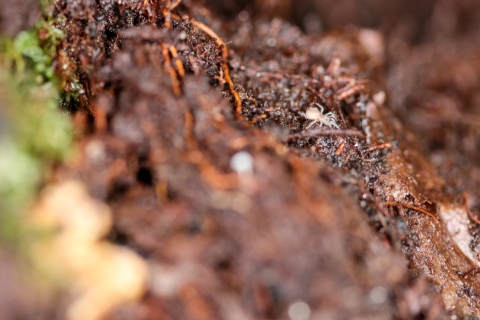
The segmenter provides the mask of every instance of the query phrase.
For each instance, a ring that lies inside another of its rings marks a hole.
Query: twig
[[[335,98],[339,101],[343,100],[350,96],[351,96],[360,91],[364,89],[364,86],[360,84],[353,84],[355,85],[345,87],[339,90],[337,94],[336,93]]]
[[[346,143],[344,140],[335,151],[335,154],[336,156],[340,156],[343,152],[345,148],[346,144]]]
[[[437,224],[440,224],[439,220],[431,213],[424,209],[407,204],[395,202],[393,201],[388,201],[384,202],[381,202],[382,205],[391,206],[399,206],[414,210],[425,214],[429,216],[433,219],[434,219]]]
[[[463,193],[463,196],[467,212],[467,213],[472,220],[478,224],[480,224],[480,220],[474,216],[469,207],[468,202],[468,195],[467,193]]]
[[[365,135],[360,131],[352,129],[326,129],[316,128],[318,129],[314,129],[294,134],[290,134],[287,139],[287,141],[295,140],[299,138],[307,138],[325,135],[339,135],[356,136],[361,138],[365,138]]]
[[[366,152],[368,152],[380,149],[385,149],[389,148],[388,149],[392,148],[392,147],[391,143],[384,143],[379,145],[373,146],[364,150]]]

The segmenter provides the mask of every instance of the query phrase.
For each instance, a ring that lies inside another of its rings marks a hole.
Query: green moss
[[[72,141],[72,127],[69,117],[59,111],[59,89],[53,72],[52,59],[56,43],[63,35],[47,22],[41,22],[36,29],[22,32],[13,39],[0,37],[0,183],[0,242],[17,247],[25,237],[22,218],[29,205],[34,199],[45,175],[51,165],[64,159],[70,150]],[[42,34],[42,42],[38,39]]]

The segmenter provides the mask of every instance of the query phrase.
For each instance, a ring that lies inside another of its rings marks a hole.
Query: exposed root
[[[182,61],[178,58],[178,54],[176,49],[174,46],[170,46],[169,49],[171,55],[177,71],[179,76],[182,78],[183,78],[185,74],[185,70]]]
[[[408,204],[400,203],[393,201],[385,201],[387,202],[383,202],[379,203],[382,205],[389,206],[398,206],[414,210],[427,215],[431,217],[439,226],[440,224],[440,223],[438,219],[431,213],[424,209]]]
[[[222,51],[222,60],[221,67],[223,71],[225,80],[227,82],[230,91],[234,98],[235,102],[235,115],[238,119],[241,115],[242,100],[236,90],[233,81],[232,81],[229,73],[229,69],[227,61],[229,56],[228,49],[224,41],[212,30],[204,24],[193,19],[190,19],[189,22],[193,25],[212,38],[215,39],[216,43]],[[180,20],[183,18],[175,14],[171,14],[172,18]]]
[[[480,224],[480,220],[474,216],[470,209],[468,205],[468,195],[467,193],[463,193],[463,196],[467,213],[469,216],[475,223]]]
[[[169,49],[166,44],[162,44],[162,54],[164,58],[165,62],[165,67],[170,76],[172,83],[174,93],[178,96],[182,93],[180,82],[177,76],[175,69],[172,65],[169,53]],[[183,67],[182,65],[182,69],[183,71]]]
[[[162,10],[162,13],[165,18],[164,24],[166,29],[170,29],[171,27],[171,9],[167,8],[166,8]]]

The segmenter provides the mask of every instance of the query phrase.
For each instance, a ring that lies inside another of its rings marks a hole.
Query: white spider
[[[324,107],[317,103],[316,104],[320,109],[313,107],[308,108],[305,113],[305,117],[310,120],[314,120],[305,128],[308,129],[313,125],[316,123],[320,123],[320,127],[324,125],[329,127],[330,128],[335,128],[339,129],[339,127],[337,123],[337,118],[335,114],[331,112],[324,114],[323,115]]]

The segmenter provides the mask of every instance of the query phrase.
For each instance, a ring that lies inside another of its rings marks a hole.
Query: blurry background
[[[343,28],[349,25],[354,25],[362,27],[379,29],[388,34],[400,23],[408,22],[415,31],[415,37],[419,37],[425,32],[429,19],[435,6],[439,1],[432,0],[420,1],[408,0],[404,1],[388,0],[384,1],[380,0],[306,0],[302,1],[282,0],[268,0],[264,1],[254,0],[228,0],[226,1],[209,1],[204,3],[208,6],[225,14],[234,15],[244,10],[256,17],[261,16],[270,18],[275,17],[280,17],[297,25],[308,33],[315,33]],[[464,7],[469,7],[467,2]]]

